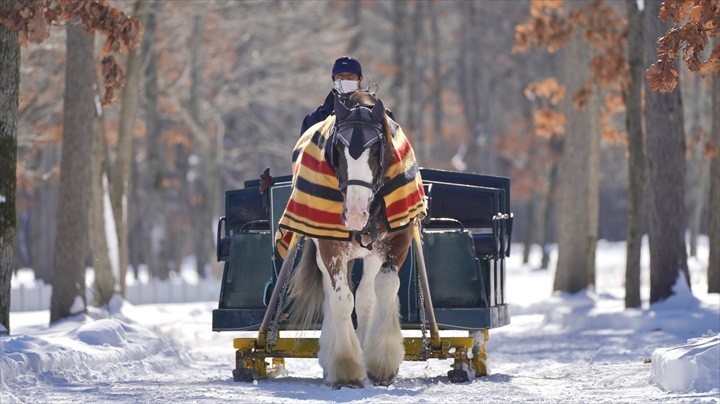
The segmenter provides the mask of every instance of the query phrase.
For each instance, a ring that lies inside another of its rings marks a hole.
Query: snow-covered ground
[[[635,310],[623,310],[624,243],[598,243],[597,289],[572,295],[552,294],[553,271],[543,271],[520,263],[520,249],[517,245],[508,266],[508,294],[511,305],[511,325],[491,331],[488,346],[492,375],[460,385],[447,382],[448,361],[404,362],[398,380],[390,387],[333,390],[322,383],[322,370],[314,359],[288,359],[289,377],[250,384],[232,382],[231,371],[234,365],[233,338],[254,333],[212,333],[211,314],[216,302],[134,306],[116,299],[105,311],[95,310],[48,328],[48,311],[11,313],[12,336],[0,337],[0,403],[25,402],[279,402],[315,401],[390,402],[620,402],[685,401],[720,402],[720,295],[706,293],[707,239],[702,238],[699,250],[700,259],[690,259],[692,293],[679,282],[674,297],[660,304]],[[643,247],[643,284],[648,286],[647,247]],[[539,251],[532,251],[531,263],[539,262]],[[650,291],[643,287],[643,297],[646,303]]]

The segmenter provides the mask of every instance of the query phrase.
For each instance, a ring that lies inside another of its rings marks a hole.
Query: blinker
[[[350,156],[354,159],[358,159],[364,151],[381,139],[382,133],[382,119],[384,115],[384,107],[380,99],[372,106],[367,106],[363,105],[353,109],[347,108],[336,96],[335,101],[336,124],[335,141],[341,142],[344,146],[348,148]]]
[[[350,155],[353,159],[358,159],[366,149],[370,147],[380,139],[380,132],[376,132],[373,128],[357,125],[352,128],[352,130],[340,130],[337,135],[338,139],[344,146],[348,148]]]

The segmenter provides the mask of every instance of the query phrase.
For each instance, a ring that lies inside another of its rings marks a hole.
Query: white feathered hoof
[[[368,371],[368,379],[376,386],[384,386],[386,387],[391,385],[395,380],[397,376],[399,369],[396,369],[395,371],[389,374],[379,375],[375,375]]]
[[[354,380],[356,381],[352,381],[338,382],[330,384],[331,388],[334,390],[339,390],[344,387],[354,389],[359,388],[361,389],[365,387],[362,381]]]
[[[367,370],[368,378],[376,385],[388,386],[392,383],[398,374],[399,368],[403,361],[405,352],[402,337],[398,329],[395,335],[379,338],[379,334],[369,334],[366,343],[367,347],[364,351],[365,365]]]
[[[339,389],[343,387],[358,388],[364,388],[363,381],[366,375],[365,370],[361,363],[351,358],[344,358],[334,362],[332,368],[327,370],[325,379],[328,385],[329,385],[334,389]]]

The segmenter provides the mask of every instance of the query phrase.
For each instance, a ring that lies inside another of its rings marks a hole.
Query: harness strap
[[[351,179],[340,184],[339,189],[342,190],[346,188],[351,185],[355,185],[360,186],[371,189],[374,192],[376,192],[376,188],[374,184],[364,181],[355,179]]]

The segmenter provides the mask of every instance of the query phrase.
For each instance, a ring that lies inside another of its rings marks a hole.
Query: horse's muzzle
[[[345,225],[350,231],[359,231],[363,229],[366,225],[368,221],[369,217],[369,212],[365,209],[357,210],[359,209],[352,209],[350,210],[346,209],[343,213],[343,217]]]

